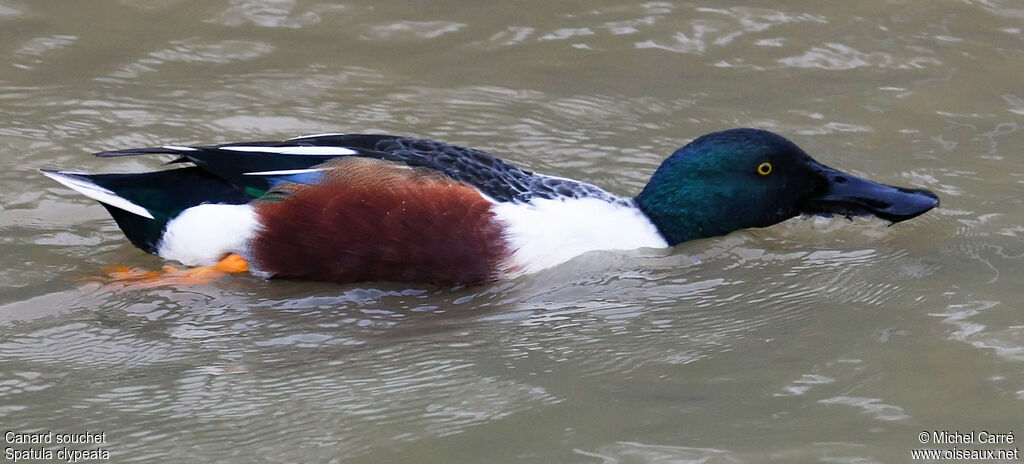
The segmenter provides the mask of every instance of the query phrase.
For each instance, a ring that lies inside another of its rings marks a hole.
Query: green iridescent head
[[[665,160],[636,199],[638,205],[652,221],[667,241],[672,245],[689,240],[722,235],[745,228],[769,226],[801,214],[873,215],[896,223],[919,215],[939,205],[937,196],[926,190],[901,188],[873,182],[821,165],[790,141],[774,133],[755,129],[733,129],[701,136],[678,150]]]

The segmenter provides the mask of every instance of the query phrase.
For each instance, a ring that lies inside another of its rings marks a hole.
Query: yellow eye
[[[772,164],[768,162],[763,162],[757,167],[757,171],[759,175],[765,176],[771,173],[773,168]]]

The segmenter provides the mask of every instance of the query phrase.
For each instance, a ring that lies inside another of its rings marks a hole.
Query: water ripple
[[[26,333],[0,343],[0,347],[7,358],[45,364],[56,363],[85,366],[138,366],[180,358],[171,344],[140,339],[129,334],[85,323],[70,323]]]
[[[232,27],[237,27],[247,24],[252,24],[263,27],[276,28],[299,28],[309,25],[320,23],[322,19],[318,11],[327,5],[320,5],[307,11],[295,12],[297,4],[296,0],[231,0],[227,9],[206,21]],[[341,9],[343,5],[337,5],[332,8]]]
[[[901,421],[910,419],[910,416],[905,413],[903,408],[901,407],[883,403],[881,399],[849,396],[839,396],[820,400],[819,403],[829,405],[843,405],[856,407],[862,409],[867,414],[880,421]]]
[[[367,40],[400,40],[433,39],[449,33],[456,32],[464,28],[467,24],[447,21],[400,21],[393,23],[374,26],[362,37]]]
[[[593,451],[578,449],[573,450],[577,454],[597,459],[604,464],[617,464],[627,462],[662,462],[716,464],[732,464],[742,462],[733,452],[721,449],[649,444],[633,442],[617,442],[602,446]]]
[[[802,68],[818,68],[828,70],[846,70],[864,67],[876,67],[896,69],[918,69],[930,66],[940,66],[944,63],[938,59],[933,57],[918,56],[905,58],[900,58],[884,52],[862,52],[846,45],[835,43],[827,43],[822,47],[814,47],[801,55],[779,59],[778,62],[787,66]]]
[[[168,63],[198,63],[221,64],[250,60],[267,55],[274,50],[274,46],[266,42],[241,40],[226,40],[214,42],[196,38],[182,39],[169,42],[169,47],[149,53],[148,57],[140,59],[110,74],[109,79],[134,79],[145,73],[157,72],[160,67]]]
[[[31,70],[36,66],[45,62],[44,57],[48,53],[70,47],[78,40],[78,36],[65,34],[59,34],[50,36],[34,38],[16,49],[14,53],[21,60],[13,64],[16,68]]]

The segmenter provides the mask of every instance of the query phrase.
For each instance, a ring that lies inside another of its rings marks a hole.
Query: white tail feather
[[[107,189],[81,178],[75,177],[74,173],[62,171],[43,171],[44,175],[56,181],[69,188],[97,201],[149,219],[154,219],[151,213],[143,207],[117,195],[117,194]]]

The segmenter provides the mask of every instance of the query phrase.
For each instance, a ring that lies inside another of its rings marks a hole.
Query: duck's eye
[[[772,164],[769,162],[763,162],[757,167],[757,171],[759,175],[765,176],[771,173],[773,168]]]

